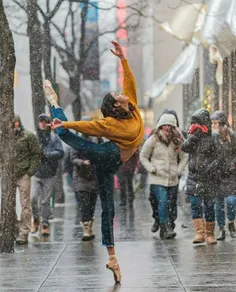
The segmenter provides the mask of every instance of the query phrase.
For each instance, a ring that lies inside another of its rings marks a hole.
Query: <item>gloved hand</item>
[[[194,135],[199,136],[203,134],[207,134],[208,133],[208,129],[205,125],[193,124],[191,125],[189,130],[190,134]]]

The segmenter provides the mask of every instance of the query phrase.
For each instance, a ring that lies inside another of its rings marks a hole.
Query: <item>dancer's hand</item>
[[[121,47],[119,43],[115,41],[110,42],[112,43],[114,47],[114,51],[113,49],[110,49],[110,50],[113,54],[121,59],[125,59],[125,57]]]
[[[55,130],[56,129],[64,126],[63,125],[63,124],[61,120],[56,118],[56,120],[55,118],[51,124],[51,128]]]
[[[82,162],[84,163],[82,164],[86,165],[90,165],[90,161],[88,160],[86,160]]]

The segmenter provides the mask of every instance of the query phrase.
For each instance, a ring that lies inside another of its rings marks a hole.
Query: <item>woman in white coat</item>
[[[163,114],[157,123],[156,130],[154,133],[145,143],[140,154],[140,160],[149,173],[149,178],[150,190],[157,199],[158,203],[158,208],[160,220],[160,237],[163,239],[170,239],[175,237],[176,235],[168,221],[169,217],[169,212],[177,212],[177,197],[178,179],[188,161],[188,155],[181,151],[181,145],[184,139],[179,129],[177,128],[176,119],[172,114]],[[179,165],[178,160],[180,160]]]

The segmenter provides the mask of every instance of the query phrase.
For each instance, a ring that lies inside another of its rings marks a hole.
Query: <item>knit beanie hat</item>
[[[43,113],[44,114],[40,114],[38,117],[38,121],[44,121],[48,123],[51,123],[51,119],[47,114]]]
[[[174,115],[176,119],[177,127],[179,127],[179,119],[176,111],[174,110],[165,109],[163,113],[164,115],[164,113],[169,114],[170,114]]]
[[[175,116],[172,114],[163,114],[160,118],[156,126],[156,129],[160,128],[161,126],[168,125],[172,126],[177,127],[177,122]]]
[[[230,126],[228,120],[228,118],[225,112],[224,111],[220,111],[219,109],[219,111],[215,111],[211,116],[211,120],[216,120],[223,124],[227,124],[225,125]]]

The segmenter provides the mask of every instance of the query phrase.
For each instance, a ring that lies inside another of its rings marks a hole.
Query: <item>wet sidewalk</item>
[[[95,229],[96,237],[94,242],[81,242],[82,233],[75,204],[73,193],[67,193],[67,200],[65,206],[57,206],[55,210],[55,218],[51,224],[51,237],[43,241],[36,237],[30,238],[32,242],[26,247],[18,247],[15,254],[6,254],[0,255],[0,291],[23,292],[29,291],[52,292],[141,292],[145,291],[152,292],[201,292],[236,292],[236,242],[229,238],[224,242],[214,246],[199,246],[194,248],[191,243],[192,232],[191,228],[185,229],[181,228],[182,223],[192,224],[180,214],[177,224],[177,238],[172,241],[161,241],[158,234],[154,235],[150,231],[152,221],[149,200],[141,194],[137,195],[133,210],[120,208],[117,202],[115,224],[116,249],[123,275],[122,285],[114,287],[113,277],[111,272],[105,268],[107,257],[105,248],[101,246],[100,221],[100,201],[96,213],[96,222]]]

